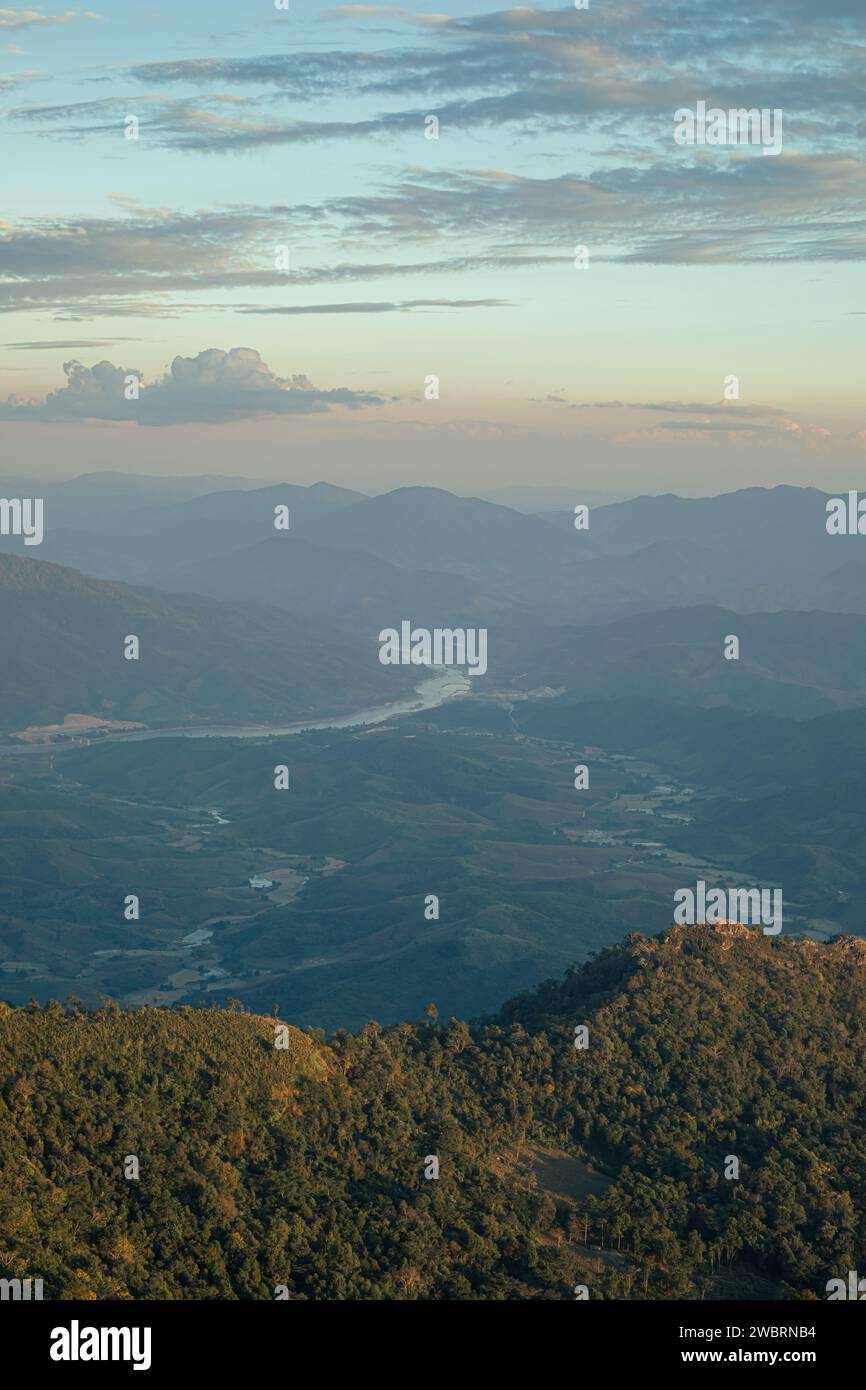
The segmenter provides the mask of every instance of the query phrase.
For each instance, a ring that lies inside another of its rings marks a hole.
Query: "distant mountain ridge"
[[[337,556],[332,549],[293,535],[275,535],[237,552],[185,566],[167,575],[160,587],[171,591],[197,593],[229,601],[265,602],[338,627],[367,623],[371,639],[383,627],[409,617],[416,624],[456,626],[488,621],[503,605],[503,600],[485,593],[470,580],[458,575],[414,569],[408,571],[364,550],[344,549]]]
[[[45,538],[39,557],[125,581],[188,589],[199,575],[205,592],[213,586],[206,567],[230,560],[219,593],[236,599],[254,591],[254,578],[243,573],[243,555],[273,536],[273,506],[282,503],[290,508],[292,538],[333,551],[335,570],[344,563],[335,556],[360,551],[403,572],[449,575],[465,580],[496,602],[540,611],[548,621],[603,622],[656,608],[710,603],[746,612],[810,609],[866,613],[866,538],[826,534],[826,495],[814,488],[785,486],[745,489],[714,497],[645,496],[590,508],[589,529],[576,531],[572,512],[531,515],[499,504],[430,487],[400,487],[373,497],[324,482],[307,487],[286,483],[204,489],[208,479],[178,479],[177,495],[169,495],[168,480],[136,479],[127,486],[121,476],[90,475],[58,488],[46,500]],[[29,554],[20,540],[0,537],[0,549]],[[228,594],[228,575],[235,576],[237,592]]]

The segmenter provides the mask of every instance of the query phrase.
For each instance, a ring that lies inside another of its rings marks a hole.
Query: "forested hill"
[[[435,1019],[383,1029],[371,1023],[357,1035],[301,1032],[240,1010],[79,1010],[75,1005],[0,1009],[0,1261],[4,1278],[44,1277],[46,1298],[571,1299],[581,1284],[591,1298],[824,1297],[826,1280],[866,1266],[866,943],[845,937],[825,946],[730,926],[674,928],[655,939],[636,936],[475,1024]],[[575,1048],[575,1029],[586,1026],[589,1046]]]

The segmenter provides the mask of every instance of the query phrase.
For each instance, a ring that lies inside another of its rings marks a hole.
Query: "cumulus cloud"
[[[66,385],[39,402],[22,401],[12,394],[0,408],[0,421],[66,423],[96,420],[154,426],[190,423],[223,423],[267,415],[326,412],[336,405],[352,409],[383,404],[381,396],[340,388],[325,390],[315,387],[303,373],[282,379],[272,372],[256,350],[238,347],[227,352],[211,347],[192,357],[175,356],[168,373],[149,385],[138,370],[102,361],[89,368],[74,360],[64,363]],[[125,398],[133,380],[140,382],[139,399]]]

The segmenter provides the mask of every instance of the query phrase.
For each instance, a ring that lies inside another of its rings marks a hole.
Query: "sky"
[[[842,490],[859,486],[866,454],[862,339],[866,320],[862,85],[866,16],[863,0],[692,0],[508,9],[462,0],[441,13],[417,7],[211,0],[152,7],[110,2],[93,11],[52,6],[0,10],[0,450],[2,473],[67,476],[97,468],[159,473],[226,473],[310,483],[320,478],[371,490],[416,482],[476,493],[575,486],[612,496],[671,491],[696,495],[788,481]],[[781,145],[679,142],[677,114],[700,104],[772,112]]]

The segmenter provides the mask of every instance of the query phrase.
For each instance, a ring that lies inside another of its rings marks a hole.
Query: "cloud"
[[[718,415],[746,417],[751,416],[757,417],[783,415],[783,411],[772,406],[759,404],[722,402],[710,403],[668,401],[660,402],[626,402],[618,401],[578,402],[573,404],[572,408],[577,409],[627,410],[672,413],[691,413],[701,415]]]
[[[644,431],[624,436],[629,439],[647,439],[657,432],[709,434],[771,434],[778,440],[795,439],[810,443],[822,443],[832,437],[832,432],[823,426],[793,422],[781,408],[759,403],[721,401],[708,403],[675,401],[639,402],[611,400],[570,404],[569,409],[582,410],[624,411],[686,415],[701,418],[671,419],[652,423]],[[557,396],[549,395],[547,401],[559,400]]]
[[[235,57],[195,56],[85,71],[85,99],[19,107],[5,113],[12,134],[109,135],[126,154],[120,131],[128,113],[141,116],[140,156],[161,159],[164,146],[221,156],[242,150],[383,137],[393,167],[407,149],[395,137],[410,134],[435,166],[435,152],[422,138],[424,115],[435,111],[442,123],[444,153],[450,132],[493,132],[498,150],[509,148],[516,133],[545,135],[545,155],[562,162],[534,166],[532,176],[491,168],[417,168],[351,185],[363,191],[304,203],[225,207],[186,214],[141,205],[124,193],[115,195],[119,216],[37,220],[0,230],[0,313],[34,309],[69,324],[98,316],[158,319],[209,307],[251,315],[398,313],[488,307],[507,301],[435,298],[455,285],[430,281],[436,275],[569,267],[576,240],[588,244],[592,263],[692,266],[862,260],[866,246],[866,162],[847,153],[866,131],[861,107],[861,0],[769,0],[756,12],[753,0],[622,2],[603,11],[520,7],[459,16],[412,14],[395,5],[350,4],[335,11],[342,20],[385,18],[394,27],[380,47],[368,31],[351,46],[293,44],[287,51]],[[677,151],[672,143],[673,110],[697,97],[725,105],[781,105],[786,117],[786,150],[775,160],[731,149]],[[373,301],[302,304],[297,289],[425,278]],[[308,263],[287,273],[274,269],[273,243],[301,237]],[[98,17],[71,9],[52,20],[37,10],[2,10],[6,27]]]
[[[159,315],[172,312],[171,300],[179,292],[275,286],[286,281],[273,267],[273,244],[276,218],[228,211],[177,215],[160,209],[141,209],[132,204],[125,215],[113,218],[84,218],[67,221],[43,219],[20,225],[0,227],[0,312],[48,306],[67,317],[88,313]],[[270,255],[265,259],[265,236]]]
[[[235,348],[228,352],[211,347],[192,357],[175,356],[169,372],[151,385],[145,384],[140,371],[103,361],[89,368],[74,360],[64,363],[66,385],[39,403],[22,401],[12,394],[0,408],[0,421],[66,423],[99,420],[151,426],[192,423],[224,423],[266,415],[325,413],[335,406],[355,408],[384,404],[381,397],[344,388],[319,390],[301,373],[283,379],[274,374],[255,349]],[[138,400],[125,399],[131,377],[142,382]]]
[[[0,92],[9,91],[15,87],[24,84],[35,79],[38,79],[44,75],[36,71],[26,71],[14,74],[8,73],[0,73]]]
[[[810,447],[825,445],[833,438],[833,431],[821,425],[794,421],[786,417],[783,411],[764,406],[689,406],[675,403],[630,406],[612,402],[604,404],[604,408],[615,408],[645,410],[696,410],[716,418],[662,420],[644,432],[622,436],[623,440],[644,440],[667,433],[709,435],[751,435],[760,434],[770,436],[777,442],[805,444]],[[758,423],[760,417],[772,417],[765,423]]]
[[[5,114],[14,127],[30,123],[24,133],[49,136],[53,140],[64,139],[79,140],[89,136],[106,136],[115,138],[124,133],[127,118],[133,114],[139,121],[139,139],[147,144],[175,145],[181,148],[193,147],[196,140],[203,140],[206,153],[243,143],[244,134],[255,144],[256,121],[234,114],[256,106],[252,99],[230,94],[174,100],[151,93],[140,93],[133,96],[108,97],[83,101],[13,107]]]
[[[793,260],[862,258],[866,247],[866,163],[858,159],[792,155],[761,161],[748,157],[720,164],[711,158],[676,159],[595,169],[588,174],[564,173],[545,178],[513,174],[503,170],[414,170],[369,193],[328,200],[326,214],[356,236],[395,241],[488,235],[493,227],[500,239],[573,247],[576,225],[593,258],[631,263],[712,264]]]
[[[710,421],[696,421],[692,420],[660,422],[656,428],[670,431],[719,432],[740,431],[758,431],[765,432],[772,427],[747,421],[730,419],[718,419]]]
[[[789,420],[784,424],[783,429],[788,438],[813,446],[826,444],[833,436],[833,432],[825,427]]]
[[[344,4],[319,11],[322,19],[339,18],[355,19],[378,18],[388,18],[397,19],[406,24],[432,28],[445,27],[452,23],[451,17],[444,14],[415,14],[400,7],[374,4]]]
[[[5,8],[0,10],[0,31],[10,31],[28,28],[62,25],[81,19],[86,20],[98,20],[102,17],[92,12],[71,10],[55,16],[47,16],[34,9],[13,9]]]
[[[153,131],[158,138],[181,149],[213,151],[404,133],[418,129],[425,113],[434,110],[444,125],[463,130],[511,125],[530,135],[560,131],[617,135],[630,149],[671,147],[673,111],[702,97],[722,107],[769,106],[796,113],[805,138],[822,138],[847,148],[860,125],[862,45],[855,0],[826,0],[819,8],[804,1],[768,0],[756,16],[752,0],[694,0],[687,6],[672,0],[648,7],[644,0],[625,0],[598,20],[594,11],[521,7],[466,16],[417,15],[395,6],[349,5],[324,14],[349,19],[384,18],[403,27],[407,43],[394,43],[391,33],[383,47],[293,47],[289,52],[232,57],[193,57],[134,64],[122,77],[147,89],[179,87],[192,94],[166,106]],[[253,121],[215,120],[198,98],[215,87],[250,93],[261,118]],[[324,103],[347,97],[357,114],[349,121],[323,117],[283,120],[274,117],[273,102]],[[423,92],[425,108],[381,107],[390,100],[414,99]]]
[[[423,291],[365,312],[410,312],[428,307],[492,307],[487,300],[437,296],[430,277],[489,271],[561,270],[572,265],[577,226],[594,262],[700,265],[862,259],[866,245],[866,163],[858,160],[786,156],[719,166],[710,161],[650,163],[637,169],[621,165],[591,172],[530,176],[494,169],[410,170],[364,193],[329,198],[317,203],[224,206],[188,213],[140,204],[127,194],[112,194],[118,215],[64,220],[41,218],[14,225],[0,224],[0,313],[50,309],[58,321],[77,322],[93,316],[160,318],[211,306],[240,313],[364,312],[350,307],[312,307],[297,303],[296,291],[319,286],[424,277]],[[315,236],[321,262],[276,270],[275,246],[307,244]],[[347,260],[341,252],[346,243],[368,252]],[[242,296],[237,303],[225,302],[226,293]]]
[[[625,0],[599,18],[594,10],[515,8],[460,17],[411,14],[397,6],[349,5],[332,12],[345,19],[384,18],[401,28],[407,41],[395,43],[391,32],[382,48],[295,46],[287,52],[231,57],[208,56],[152,61],[133,65],[120,74],[128,90],[106,101],[19,110],[12,118],[61,123],[69,137],[114,132],[120,107],[139,100],[152,103],[149,138],[182,150],[215,153],[321,141],[396,136],[421,131],[425,114],[434,111],[446,130],[510,129],[530,137],[555,133],[601,136],[636,154],[671,150],[674,110],[702,98],[722,107],[769,106],[797,114],[794,136],[804,150],[819,143],[842,151],[861,135],[862,43],[856,0],[827,0],[811,9],[808,0],[767,0],[756,16],[753,0],[692,0],[688,6],[673,0],[650,6],[643,0]],[[219,111],[219,103],[244,100],[248,118]],[[348,98],[351,120],[334,119],[329,104]],[[324,110],[297,116],[297,105],[320,103]],[[279,115],[278,103],[291,102],[290,120]],[[184,90],[177,100],[161,95],[167,87]],[[129,94],[136,87],[148,89],[139,99]],[[717,160],[732,152],[715,150]]]
[[[115,345],[120,342],[134,340],[127,337],[107,339],[84,339],[14,342],[3,344],[5,348],[18,351],[71,350],[102,348]]]
[[[245,314],[276,315],[339,314],[364,313],[407,312],[422,309],[466,309],[500,307],[512,307],[510,301],[499,299],[467,300],[433,299],[421,299],[404,301],[360,302],[283,306],[245,307],[237,311]]]
[[[458,274],[481,270],[515,270],[570,263],[571,256],[533,251],[462,253],[435,259],[344,261],[285,271],[274,269],[275,244],[288,242],[309,223],[312,209],[281,206],[226,208],[183,214],[166,209],[140,207],[134,200],[115,196],[123,216],[59,221],[41,219],[15,226],[0,226],[0,313],[51,308],[58,321],[77,321],[98,316],[170,317],[196,308],[196,297],[208,308],[215,293],[260,291],[270,297],[259,306],[248,301],[217,306],[239,312],[273,309],[303,312],[305,306],[279,302],[301,288],[409,277]],[[428,307],[487,307],[488,301],[440,299],[429,294]],[[407,310],[425,305],[420,298],[393,302]]]

